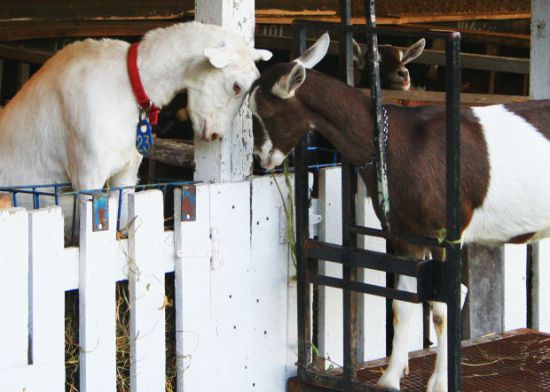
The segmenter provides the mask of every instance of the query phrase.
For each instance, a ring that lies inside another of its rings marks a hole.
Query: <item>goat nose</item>
[[[220,139],[220,135],[217,133],[213,133],[211,137],[211,140],[216,140]]]

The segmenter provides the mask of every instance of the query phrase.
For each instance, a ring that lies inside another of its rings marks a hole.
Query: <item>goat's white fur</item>
[[[102,188],[108,180],[111,185],[135,185],[142,156],[137,151],[135,145],[138,108],[131,88],[126,64],[129,44],[123,41],[110,39],[98,40],[87,39],[67,46],[52,57],[22,88],[0,113],[0,186],[70,182],[75,190]],[[216,133],[221,136],[228,131],[252,83],[259,75],[254,61],[270,59],[271,52],[252,48],[240,37],[217,26],[191,22],[153,30],[145,35],[139,47],[138,66],[143,85],[151,100],[159,107],[166,105],[179,91],[188,90],[188,111],[196,134],[208,140]],[[239,84],[240,92],[235,92],[234,83]]]

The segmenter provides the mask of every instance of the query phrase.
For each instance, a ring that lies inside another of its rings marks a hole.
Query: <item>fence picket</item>
[[[279,227],[286,227],[286,216],[279,213],[283,203],[275,182],[276,180],[286,204],[287,189],[282,175],[272,177],[265,176],[253,178],[251,182],[252,190],[252,228],[250,277],[252,289],[250,299],[252,329],[249,338],[251,350],[249,354],[249,369],[255,380],[257,387],[265,391],[285,391],[287,378],[293,376],[295,372],[294,364],[297,359],[297,351],[295,341],[288,341],[288,319],[287,308],[289,304],[289,285],[292,278],[289,274],[291,264],[288,243],[279,241]],[[296,331],[296,319],[293,313],[291,327]],[[279,222],[281,216],[285,221]]]
[[[26,365],[28,360],[28,242],[29,234],[28,213],[24,209],[15,208],[7,210],[0,210],[0,260],[0,304],[3,315],[0,319],[0,369]]]
[[[319,312],[318,316],[319,324],[319,350],[322,356],[327,359],[325,366],[343,365],[343,344],[342,340],[343,328],[343,303],[342,290],[333,287],[319,286]],[[319,239],[322,241],[342,245],[342,201],[341,170],[338,166],[320,170],[319,178],[319,212],[323,218],[319,228]],[[319,264],[319,274],[342,278],[342,265],[322,260]]]
[[[212,246],[210,240],[210,185],[197,185],[196,190],[196,220],[182,222],[181,215],[181,189],[175,189],[175,211],[174,215],[175,239],[176,321],[177,382],[177,392],[209,391],[208,386],[212,381],[212,369],[209,362],[210,356],[213,351],[211,344],[213,337],[213,329],[211,325],[210,310],[211,297],[210,288],[210,259],[212,251]]]
[[[385,330],[386,321],[384,315],[386,311],[386,298],[369,295],[364,295],[360,304],[360,310],[358,313],[358,319],[362,319],[365,325],[357,330],[364,330],[358,343],[363,359],[368,360],[384,357],[386,353],[386,328]],[[381,228],[380,222],[375,214],[372,203],[372,198],[368,197],[366,187],[362,179],[359,177],[357,187],[357,201],[356,206],[357,224],[375,228]],[[386,241],[382,238],[370,236],[358,236],[358,246],[370,250],[382,252],[386,252]],[[360,272],[358,277],[367,283],[382,286],[386,285],[386,273],[379,271],[365,269]]]
[[[155,392],[164,390],[165,384],[166,359],[165,352],[165,300],[164,266],[158,262],[157,255],[162,252],[164,224],[163,215],[163,194],[158,189],[129,194],[129,218],[131,223],[129,231],[129,275],[130,307],[131,311],[130,324],[131,362],[130,368],[131,382],[131,392]]]
[[[210,359],[217,375],[210,390],[221,390],[232,392],[260,389],[261,380],[257,380],[254,375],[250,374],[248,357],[250,329],[250,305],[248,301],[250,294],[250,183],[245,181],[237,183],[212,184],[210,194],[210,220],[213,246],[211,280],[211,305],[212,325],[216,331],[213,343],[217,349],[218,355],[212,355]]]
[[[116,392],[116,340],[115,317],[115,270],[116,264],[112,257],[116,254],[116,202],[113,198],[109,198],[109,229],[105,231],[92,232],[92,201],[85,202],[81,207],[80,233],[79,302],[80,331],[79,338],[81,348],[80,365],[80,390],[84,392]]]
[[[31,355],[33,364],[49,366],[49,384],[42,383],[42,388],[52,391],[62,391],[65,383],[65,357],[64,344],[65,334],[64,289],[60,278],[64,273],[61,262],[64,244],[64,222],[60,207],[49,207],[29,212],[31,240],[30,275],[31,288],[30,292],[31,300],[30,325],[32,340]]]

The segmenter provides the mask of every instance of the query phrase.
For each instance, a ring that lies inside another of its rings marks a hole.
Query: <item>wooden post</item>
[[[541,99],[550,98],[550,74],[548,71],[550,67],[550,2],[546,0],[532,0],[531,5],[531,27],[530,80],[530,97],[534,99]]]
[[[221,141],[205,142],[195,138],[195,180],[209,182],[225,182],[242,180],[251,174],[253,140],[252,135],[252,120],[246,101],[242,109],[233,122],[230,132],[224,136]],[[253,44],[255,20],[255,1],[195,0],[196,20],[201,22],[219,25],[227,29],[241,34],[248,43]]]
[[[546,0],[531,0],[531,40],[530,63],[530,98],[535,99],[546,99],[550,98],[550,75],[548,71],[550,68],[550,3]],[[530,266],[533,279],[530,293],[532,300],[530,304],[530,323],[529,327],[536,329],[540,328],[541,314],[544,314],[544,300],[538,278],[542,272],[540,264],[547,253],[543,252],[539,252],[539,243],[529,245],[533,247],[532,256],[532,260]],[[541,245],[542,249],[547,249],[550,240],[544,240]]]

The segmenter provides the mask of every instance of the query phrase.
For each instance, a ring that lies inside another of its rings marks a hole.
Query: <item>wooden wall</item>
[[[530,0],[459,0],[451,1],[429,0],[379,0],[376,2],[377,14],[380,16],[393,16],[402,14],[421,13],[433,13],[437,14],[448,13],[470,13],[490,12],[494,13],[505,12],[530,12]],[[304,0],[300,1],[290,0],[256,0],[256,9],[277,9],[294,11],[311,10],[327,11],[332,10],[338,10],[339,6],[339,0]],[[353,15],[363,15],[363,1],[352,1]]]
[[[121,0],[117,1],[105,0],[27,0],[23,2],[14,0],[2,0],[0,4],[0,20],[21,19],[33,19],[38,20],[45,19],[52,20],[56,19],[63,20],[83,20],[113,18],[118,19],[165,18],[169,19],[181,17],[185,11],[194,10],[194,0]]]

